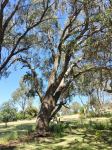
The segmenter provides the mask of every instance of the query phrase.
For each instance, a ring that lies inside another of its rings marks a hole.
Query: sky
[[[10,74],[8,78],[4,78],[4,76],[0,81],[0,105],[4,102],[9,100],[11,97],[12,92],[17,88],[19,87],[19,81],[24,73],[25,72],[20,69],[19,69],[15,71],[14,71]]]

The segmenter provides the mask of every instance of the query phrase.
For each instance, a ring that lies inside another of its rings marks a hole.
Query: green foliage
[[[94,111],[89,111],[88,116],[88,117],[92,118],[90,117],[94,118],[92,117],[98,117]]]
[[[80,107],[80,114],[84,114],[84,107],[82,107],[84,106]]]
[[[17,112],[15,108],[8,102],[7,102],[3,104],[0,110],[0,118],[1,122],[8,123],[10,121],[16,121],[17,119]],[[6,125],[7,127],[7,124]]]
[[[106,111],[100,115],[103,117],[108,117],[108,118],[112,117],[112,112],[106,112]]]
[[[39,43],[39,33],[37,37],[37,33],[39,28],[40,30],[40,26],[37,30],[34,30],[37,32],[34,32],[30,31],[34,28],[38,27],[43,20],[44,19],[51,16],[51,13],[48,11],[51,11],[53,9],[49,9],[52,8],[48,5],[50,5],[52,1],[47,1],[45,2],[41,0],[37,1],[31,0],[23,1],[25,0],[19,1],[9,1],[6,0],[2,2],[4,4],[0,3],[0,9],[3,11],[0,11],[0,16],[2,16],[0,19],[1,20],[0,25],[2,30],[0,30],[0,36],[1,34],[0,43],[0,51],[2,51],[5,46],[6,51],[4,52],[3,50],[3,54],[0,59],[1,60],[0,73],[0,77],[8,74],[6,71],[8,71],[9,66],[10,66],[15,62],[14,57],[16,54],[18,58],[18,52],[22,57],[24,52],[24,55],[32,45],[33,48],[33,44],[36,45],[36,43]],[[53,11],[52,11],[52,15],[53,15]],[[42,12],[46,11],[45,12],[45,13]],[[15,44],[13,43],[14,41],[15,43]],[[3,24],[1,23],[4,22]],[[24,26],[24,31],[23,29]],[[3,31],[4,29],[4,33]],[[19,50],[18,48],[19,46]]]
[[[89,124],[89,128],[93,130],[97,130],[95,131],[99,130],[97,131],[107,130],[112,131],[112,127],[111,118],[109,121],[105,122],[104,122],[90,121]]]
[[[32,106],[29,107],[25,110],[27,115],[28,115],[32,118],[36,117],[38,113],[38,109],[36,107]]]
[[[106,124],[102,123],[98,123],[96,122],[92,124],[92,128],[98,130],[105,130],[106,128]]]
[[[110,25],[111,20],[110,15],[111,15],[111,11],[110,7],[104,7],[102,2],[86,0],[82,1],[72,0],[58,1],[57,3],[53,3],[52,0],[48,0],[47,2],[44,0],[38,2],[27,0],[24,7],[22,4],[20,8],[15,11],[13,17],[13,10],[11,19],[9,18],[8,25],[6,19],[8,14],[16,4],[14,3],[7,5],[7,0],[3,10],[4,13],[0,15],[2,20],[1,21],[1,28],[0,33],[3,31],[1,35],[0,42],[1,59],[0,72],[7,70],[8,67],[14,63],[17,58],[23,67],[26,67],[31,71],[23,77],[27,80],[30,80],[30,86],[25,86],[22,80],[20,86],[13,94],[13,98],[14,102],[18,104],[22,111],[24,116],[19,118],[28,118],[36,116],[35,110],[28,110],[27,115],[26,114],[26,110],[30,102],[31,102],[29,96],[37,94],[42,99],[47,97],[52,97],[56,108],[59,103],[59,98],[63,100],[66,99],[68,100],[71,95],[76,91],[76,93],[86,95],[91,94],[96,86],[95,86],[98,82],[101,77],[99,73],[99,67],[101,71],[105,69],[111,69],[110,61],[111,59],[111,23]],[[91,100],[91,105],[99,115],[99,106],[97,102],[93,96],[93,100]],[[66,109],[62,111],[62,114],[69,114],[70,110]],[[6,122],[8,121],[9,115],[4,112]],[[6,22],[6,29],[2,28],[2,21],[5,25]],[[84,114],[85,112],[85,108],[79,111]],[[50,98],[48,100],[48,106],[51,102]],[[25,49],[24,53],[20,54],[18,53],[23,52],[23,49]],[[74,113],[78,112],[75,107]],[[3,53],[4,46],[6,51]],[[60,93],[58,97],[57,98],[57,93]],[[34,26],[36,29],[32,30]],[[7,11],[4,11],[5,7]],[[102,20],[104,16],[104,21]],[[110,74],[108,79],[110,79]]]
[[[105,112],[100,112],[99,114],[93,111],[89,111],[89,114],[88,112],[87,117],[93,117],[91,118],[96,117],[108,117],[108,118],[112,117],[112,113],[111,112],[103,111]]]
[[[19,120],[30,119],[28,120],[35,118],[36,117],[38,112],[36,108],[34,107],[30,108],[27,108],[25,111],[25,115],[24,117],[24,113],[21,111],[17,113],[17,120]]]
[[[17,120],[24,120],[25,118],[23,113],[22,112],[18,112],[17,115]]]

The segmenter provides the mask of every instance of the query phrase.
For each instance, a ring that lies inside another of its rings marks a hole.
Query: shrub
[[[59,124],[50,124],[50,130],[49,128],[50,132],[51,132],[58,136],[59,135],[60,136],[64,133],[65,129],[69,128],[69,123],[61,122],[57,123]]]
[[[105,124],[100,123],[96,123],[95,125],[95,129],[100,130],[105,130]]]
[[[37,116],[37,113],[38,113],[38,109],[35,107],[34,106],[31,106],[26,109],[26,114],[31,117],[30,118],[33,118]],[[28,117],[29,118],[29,117]]]
[[[4,103],[1,108],[0,117],[1,122],[4,122],[7,128],[7,123],[10,121],[17,121],[17,114],[16,110],[11,104],[7,102],[8,103]]]
[[[25,115],[21,112],[18,112],[17,115],[17,120],[21,120],[25,119],[24,116]]]
[[[33,117],[31,115],[27,114],[25,115],[25,119],[31,120]]]

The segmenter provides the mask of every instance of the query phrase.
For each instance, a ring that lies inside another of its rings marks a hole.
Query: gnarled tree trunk
[[[56,106],[56,102],[55,98],[51,95],[46,95],[48,96],[45,96],[41,104],[41,107],[39,113],[37,117],[37,132],[38,136],[46,136],[49,132],[49,124],[52,118],[51,116],[52,112]]]

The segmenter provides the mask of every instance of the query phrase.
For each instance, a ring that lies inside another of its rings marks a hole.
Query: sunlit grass
[[[23,121],[11,123],[9,123],[7,128],[6,129],[2,123],[0,126],[0,144],[6,145],[11,142],[17,141],[19,140],[18,144],[13,148],[16,150],[65,150],[101,150],[99,149],[106,150],[112,150],[112,135],[111,122],[109,125],[109,119],[105,118],[98,118],[86,119],[78,117],[72,116],[72,119],[69,119],[70,115],[66,117],[62,117],[61,120],[62,121],[61,125],[57,125],[53,130],[54,134],[51,137],[47,138],[43,138],[35,139],[31,141],[22,141],[22,138],[27,136],[35,130],[35,120],[30,121]]]
[[[29,133],[34,131],[35,129],[35,125],[34,121],[21,121],[17,122],[9,123],[7,129],[2,123],[0,126],[0,144],[6,144],[10,142],[11,141],[17,140],[24,136],[28,136]]]

